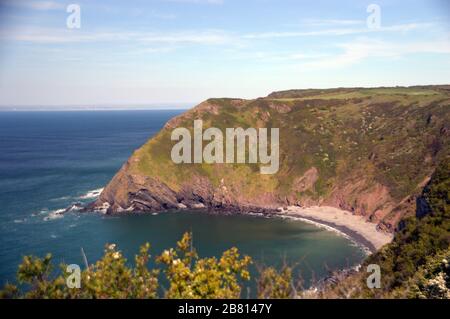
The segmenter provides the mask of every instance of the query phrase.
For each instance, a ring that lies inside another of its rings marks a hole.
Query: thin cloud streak
[[[11,6],[24,8],[28,9],[41,11],[60,10],[65,8],[64,4],[54,1],[39,1],[19,0],[3,0],[2,4],[7,6]]]
[[[179,43],[190,44],[215,45],[228,44],[234,41],[233,37],[221,31],[214,30],[197,32],[193,31],[187,32],[174,32],[168,33],[146,32],[101,32],[84,32],[80,30],[59,29],[47,28],[34,28],[9,29],[0,30],[0,40],[5,40],[47,44],[58,44],[86,42],[115,42],[120,41],[134,43],[162,43],[175,44]]]
[[[248,39],[265,39],[284,38],[295,37],[318,36],[337,36],[344,35],[363,34],[367,33],[390,32],[405,32],[414,30],[419,29],[434,27],[434,23],[411,23],[409,24],[404,24],[394,25],[386,27],[380,27],[379,29],[359,28],[358,29],[352,28],[337,28],[313,31],[305,31],[293,32],[289,31],[283,32],[276,32],[256,33],[244,35],[243,38]]]
[[[316,70],[321,69],[331,69],[348,67],[369,58],[377,58],[381,57],[388,58],[398,58],[407,55],[424,53],[439,54],[450,54],[450,42],[441,40],[416,42],[401,44],[390,42],[366,39],[359,39],[359,40],[338,45],[336,46],[344,51],[336,55],[325,58],[322,58],[300,64],[299,67],[303,69],[312,69]]]
[[[326,36],[338,36],[386,32],[407,32],[415,30],[429,28],[435,25],[434,23],[412,23],[389,26],[377,29],[361,28],[356,29],[350,28],[339,28],[314,31],[274,32],[244,34],[240,35],[220,30],[188,31],[176,32],[111,32],[85,32],[78,30],[44,28],[32,27],[16,29],[5,29],[0,32],[0,40],[5,40],[29,42],[42,43],[63,43],[86,42],[131,41],[137,42],[185,43],[211,45],[221,45],[239,43],[245,40],[271,39],[297,37]]]
[[[315,27],[322,26],[343,26],[356,25],[360,25],[366,23],[366,21],[364,20],[339,19],[338,19],[305,19],[307,20],[303,20],[300,24],[302,26],[311,26]]]

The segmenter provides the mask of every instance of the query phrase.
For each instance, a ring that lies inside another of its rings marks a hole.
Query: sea
[[[366,255],[364,249],[349,238],[335,231],[298,220],[234,215],[213,215],[198,211],[116,216],[109,216],[96,213],[82,213],[76,209],[76,204],[86,204],[93,201],[130,155],[161,129],[169,119],[183,112],[182,110],[150,110],[116,111],[22,111],[0,112],[0,286],[16,282],[17,267],[25,255],[44,256],[47,252],[52,254],[54,264],[78,264],[83,268],[83,251],[89,263],[93,263],[102,256],[106,244],[115,243],[131,263],[140,246],[147,242],[151,243],[151,256],[159,255],[164,249],[174,247],[183,234],[188,231],[193,232],[194,246],[201,257],[220,256],[224,250],[235,246],[244,254],[251,256],[255,262],[251,269],[253,278],[257,276],[258,266],[270,266],[281,267],[284,263],[293,266],[295,277],[302,278],[305,286],[326,276],[332,271],[358,265]],[[60,214],[64,209],[74,206],[70,213]]]

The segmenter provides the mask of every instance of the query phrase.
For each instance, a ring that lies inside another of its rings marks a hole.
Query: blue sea
[[[63,215],[57,212],[76,203],[87,203],[93,200],[131,154],[162,128],[166,121],[183,111],[177,110],[140,111],[4,112],[0,113],[0,285],[15,281],[15,274],[24,254],[42,256],[49,252],[53,253],[54,263],[83,264],[81,248],[85,251],[89,264],[95,262],[102,254],[106,243],[115,243],[131,261],[141,244],[149,241],[152,246],[151,252],[153,256],[174,245],[184,232],[192,231],[194,235],[194,245],[201,256],[218,256],[226,249],[236,245],[243,253],[251,255],[258,264],[279,266],[285,261],[296,266],[296,270],[307,282],[314,275],[316,279],[325,276],[329,270],[341,269],[358,264],[365,256],[363,249],[339,234],[300,221],[246,216],[217,216],[199,212],[150,214],[146,215],[108,216],[91,213],[81,213],[75,210]]]

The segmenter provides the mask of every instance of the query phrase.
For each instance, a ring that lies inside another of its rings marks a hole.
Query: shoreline
[[[365,220],[363,216],[355,215],[348,211],[329,206],[312,206],[308,207],[290,206],[285,209],[281,208],[275,209],[276,208],[247,207],[239,209],[234,208],[222,209],[193,209],[173,210],[176,211],[204,211],[211,214],[254,216],[259,216],[267,218],[286,218],[312,224],[320,228],[324,228],[345,237],[359,246],[369,255],[377,251],[383,246],[391,242],[395,235],[377,230],[376,225]]]
[[[363,248],[369,254],[377,251],[386,244],[391,242],[393,238],[393,234],[388,233],[377,230],[376,224],[366,221],[363,216],[355,215],[348,211],[329,206],[312,206],[308,207],[290,206],[283,208],[265,207],[253,207],[249,206],[245,207],[234,206],[218,208],[214,208],[202,205],[203,207],[194,208],[172,209],[157,211],[145,211],[141,212],[125,211],[120,213],[100,212],[109,215],[117,215],[142,213],[143,214],[149,213],[156,214],[172,211],[178,212],[193,211],[205,211],[212,214],[235,215],[256,215],[268,217],[289,218],[313,224],[317,227],[325,228],[339,233]],[[83,208],[82,211],[91,211],[92,202]],[[94,209],[98,213],[99,211]]]
[[[377,251],[386,244],[391,242],[394,235],[376,230],[376,224],[368,222],[361,216],[354,215],[350,212],[327,206],[318,206],[306,207],[290,206],[273,214],[275,216],[297,219],[312,223],[319,227],[322,225],[331,230],[336,230],[347,236],[358,244],[366,248],[372,253]]]
[[[365,252],[367,256],[377,251],[377,250],[373,244],[363,236],[352,230],[347,227],[338,225],[328,222],[310,217],[301,217],[289,215],[279,215],[274,217],[288,218],[292,220],[299,221],[310,224],[314,225],[315,227],[322,228],[335,233],[351,241],[358,246]]]

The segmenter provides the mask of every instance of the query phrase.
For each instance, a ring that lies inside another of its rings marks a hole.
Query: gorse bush
[[[292,279],[292,275],[293,269],[285,264],[280,271],[279,271],[273,267],[269,267],[265,268],[260,271],[260,276],[257,281],[258,289],[258,298],[263,299],[280,299],[297,298],[297,290]]]
[[[26,255],[18,269],[17,278],[20,284],[25,285],[25,292],[20,291],[17,286],[9,284],[0,293],[1,298],[53,298],[57,299],[64,298],[156,298],[158,285],[158,270],[149,270],[147,264],[150,258],[149,251],[150,245],[146,244],[142,246],[139,253],[135,258],[135,266],[131,268],[126,265],[127,261],[117,249],[115,244],[106,245],[104,256],[98,261],[87,269],[81,272],[81,288],[68,288],[67,281],[71,273],[66,272],[67,266],[63,264],[59,275],[52,278],[53,267],[51,254],[41,258]]]
[[[16,285],[7,284],[0,293],[1,298],[132,298],[155,298],[159,297],[172,298],[239,298],[241,293],[241,281],[250,281],[250,274],[248,268],[252,261],[249,256],[240,256],[238,249],[232,248],[224,252],[220,258],[200,258],[192,246],[192,237],[190,233],[186,233],[178,243],[176,248],[165,250],[161,255],[156,257],[156,264],[161,265],[163,269],[150,269],[148,265],[150,258],[148,243],[141,247],[139,254],[135,256],[134,267],[128,266],[126,259],[113,243],[106,245],[103,257],[98,261],[81,272],[81,288],[69,288],[67,282],[71,273],[66,273],[67,265],[61,265],[61,274],[51,277],[54,269],[50,253],[43,258],[26,256],[18,269],[17,277],[19,284],[26,286],[23,292]],[[162,271],[169,283],[169,288],[160,294],[158,276]]]
[[[157,257],[157,261],[165,266],[164,272],[171,285],[164,296],[168,298],[239,298],[241,293],[241,288],[238,279],[247,280],[251,279],[248,267],[251,262],[251,258],[247,256],[240,257],[238,249],[232,248],[224,252],[220,259],[213,257],[200,259],[195,251],[191,246],[191,235],[186,233],[178,243],[176,249],[165,250],[161,256]]]
[[[448,249],[433,258],[429,258],[426,264],[420,268],[411,281],[411,288],[408,296],[409,298],[434,299],[450,299],[450,249]]]

